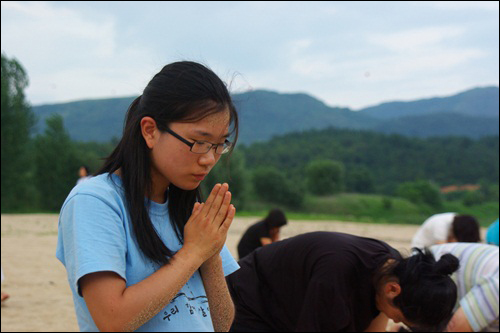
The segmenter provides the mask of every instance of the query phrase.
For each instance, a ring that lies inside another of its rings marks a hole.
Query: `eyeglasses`
[[[213,144],[209,142],[203,141],[195,141],[194,143],[190,142],[179,135],[167,127],[165,131],[169,133],[190,147],[190,151],[197,154],[205,154],[209,152],[214,146],[216,147],[215,152],[220,155],[224,154],[229,152],[232,146],[231,142],[227,140],[221,144]]]

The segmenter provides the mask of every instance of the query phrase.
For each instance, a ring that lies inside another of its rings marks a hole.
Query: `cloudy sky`
[[[304,92],[314,96],[331,106],[344,106],[357,109],[387,101],[451,95],[477,86],[499,85],[499,1],[449,2],[227,2],[95,2],[87,1],[27,2],[1,1],[1,50],[9,58],[17,58],[29,73],[30,85],[26,92],[28,99],[33,105],[71,101],[80,99],[131,96],[140,94],[149,80],[167,63],[180,60],[199,61],[211,67],[236,92],[258,89],[267,89],[285,93]]]

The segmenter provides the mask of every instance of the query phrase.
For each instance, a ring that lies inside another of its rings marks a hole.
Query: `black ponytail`
[[[425,252],[418,249],[413,250],[417,252],[412,256],[396,263],[393,267],[391,274],[398,278],[401,288],[401,292],[398,296],[394,298],[394,305],[398,307],[408,321],[418,326],[419,330],[432,331],[440,331],[445,328],[452,315],[457,299],[457,288],[450,275],[459,269],[459,260],[454,256],[450,254],[445,254],[437,263],[431,252],[426,249]]]
[[[454,256],[450,254],[446,254],[441,257],[439,261],[435,264],[434,269],[435,274],[447,276],[452,274],[459,269],[459,260]]]

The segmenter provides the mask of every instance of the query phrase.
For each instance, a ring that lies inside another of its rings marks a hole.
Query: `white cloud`
[[[363,81],[370,77],[370,81],[385,82],[394,82],[415,79],[425,73],[428,77],[446,72],[457,67],[487,56],[485,52],[479,49],[453,46],[446,46],[449,41],[461,37],[464,33],[464,28],[451,26],[449,27],[429,27],[384,34],[369,34],[366,38],[366,44],[361,43],[356,47],[365,49],[372,53],[354,52],[350,54],[337,49],[320,51],[315,46],[321,42],[314,42],[310,39],[302,39],[293,41],[289,46],[288,58],[289,70],[302,79],[331,81],[340,80],[345,83]]]
[[[57,7],[53,4],[44,2],[2,2],[2,51],[9,57],[17,57],[27,71],[31,82],[26,92],[34,105],[54,101],[67,101],[77,99],[128,95],[140,93],[146,84],[138,78],[151,75],[148,71],[152,64],[154,55],[146,50],[131,43],[119,46],[117,42],[118,34],[115,17],[100,14],[96,15],[70,9]]]
[[[368,41],[376,45],[384,47],[392,51],[400,52],[415,51],[424,48],[437,45],[449,39],[459,37],[463,35],[466,29],[462,27],[452,26],[446,27],[428,27],[395,32],[394,33],[374,34],[368,37]]]
[[[428,5],[439,9],[452,10],[494,10],[499,11],[499,1],[417,1],[416,3]]]
[[[375,34],[368,36],[368,41],[386,51],[383,55],[374,57],[367,61],[365,66],[378,74],[373,76],[373,80],[408,80],[424,73],[429,76],[445,72],[449,70],[487,56],[486,52],[477,48],[452,46],[454,41],[463,36],[465,29],[461,27],[451,26],[443,27],[429,27],[396,32],[388,34]]]
[[[145,2],[10,2],[2,2],[2,51],[9,57],[16,57],[27,70],[31,83],[26,93],[33,104],[112,96],[122,96],[140,93],[151,77],[166,63],[183,59],[205,62],[237,91],[264,88],[284,92],[306,92],[331,104],[358,107],[390,99],[426,97],[430,90],[437,94],[448,93],[451,87],[463,90],[485,83],[498,84],[498,19],[497,4],[416,2],[323,2]]]
[[[14,42],[21,40],[36,41],[36,46],[30,43],[20,44],[25,48],[36,52],[37,56],[48,57],[57,59],[57,52],[65,52],[64,49],[70,46],[83,53],[88,57],[96,57],[103,58],[112,56],[116,50],[115,39],[116,34],[114,21],[112,17],[105,17],[100,19],[85,17],[82,13],[66,8],[56,8],[47,2],[2,2],[2,11],[7,10],[8,14],[2,16],[2,20],[7,19],[6,31],[2,30],[2,47],[10,48],[14,45],[20,45]]]

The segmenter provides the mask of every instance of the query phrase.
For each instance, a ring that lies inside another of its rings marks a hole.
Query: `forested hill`
[[[38,119],[37,125],[35,129],[35,133],[42,133],[45,128],[45,119],[54,114],[60,114],[63,118],[65,127],[73,140],[87,142],[91,141],[98,142],[109,142],[113,138],[120,138],[122,134],[125,114],[129,106],[136,97],[126,97],[124,98],[103,99],[95,100],[88,100],[57,104],[34,106],[33,110]]]
[[[464,136],[474,138],[499,134],[499,91],[498,86],[474,89],[449,97],[427,99],[418,101],[385,103],[378,106],[356,111],[345,108],[332,107],[307,94],[282,94],[270,91],[259,90],[233,95],[241,117],[240,142],[248,144],[257,141],[265,141],[276,135],[313,129],[320,129],[330,127],[371,130],[386,133],[398,133],[403,135],[420,137],[443,136]],[[74,140],[105,142],[109,141],[114,137],[120,137],[126,111],[134,97],[92,100],[50,105],[33,106],[33,109],[38,118],[36,133],[43,132],[46,118],[55,113],[62,115],[66,129]]]
[[[271,142],[255,143],[247,147],[243,147],[247,168],[252,169],[262,166],[271,167],[286,173],[293,183],[302,183],[307,164],[315,160],[331,160],[340,162],[344,165],[348,179],[352,173],[369,175],[373,181],[377,192],[390,193],[401,183],[423,179],[430,180],[442,186],[452,184],[477,184],[483,182],[490,184],[499,184],[499,137],[486,137],[476,140],[462,137],[434,138],[410,138],[394,134],[390,135],[364,131],[331,128],[322,130],[312,130],[301,133],[294,133],[276,137]]]

